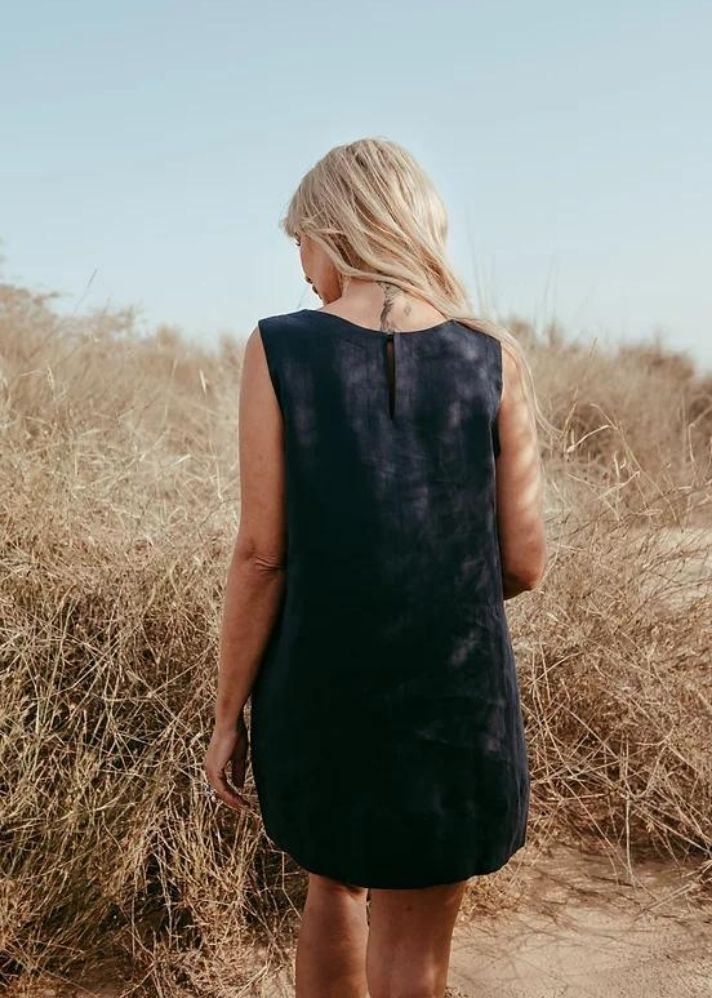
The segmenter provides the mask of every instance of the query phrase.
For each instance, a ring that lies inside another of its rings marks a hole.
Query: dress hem
[[[301,851],[281,845],[277,839],[267,831],[265,826],[267,837],[278,850],[286,854],[300,867],[308,873],[329,878],[350,886],[372,889],[417,889],[452,884],[478,876],[487,876],[497,872],[510,862],[514,855],[524,848],[527,840],[522,840],[504,859],[493,864],[469,864],[463,866],[460,873],[437,879],[427,878],[417,882],[390,881],[385,882],[381,879],[363,882],[365,878],[347,876],[333,869],[301,859]]]

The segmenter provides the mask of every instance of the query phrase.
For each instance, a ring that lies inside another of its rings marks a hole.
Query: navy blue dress
[[[525,844],[530,783],[515,661],[504,607],[496,513],[497,414],[502,386],[502,346],[496,338],[452,320],[413,333],[374,330],[319,310],[303,309],[260,319],[259,328],[285,429],[287,557],[284,597],[252,690],[250,709],[251,764],[265,829],[270,840],[306,870],[352,884],[377,888],[415,888],[456,881],[498,870]]]

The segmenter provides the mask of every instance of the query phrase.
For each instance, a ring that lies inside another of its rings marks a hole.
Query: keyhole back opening
[[[395,363],[394,333],[386,333],[386,368],[388,383],[389,413],[390,418],[393,419],[395,411],[395,374],[396,376]]]

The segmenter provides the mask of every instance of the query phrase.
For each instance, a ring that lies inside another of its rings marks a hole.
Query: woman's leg
[[[368,998],[365,968],[366,947],[368,934],[367,911],[367,888],[350,886],[310,872],[308,891],[300,926],[296,956],[296,998]]]
[[[418,889],[389,890],[371,889],[370,922],[366,961],[367,979],[370,998],[443,998],[446,987],[452,934],[466,884],[466,880],[456,883]]]

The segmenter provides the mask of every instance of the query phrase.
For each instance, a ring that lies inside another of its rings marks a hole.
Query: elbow
[[[529,571],[520,570],[515,573],[507,571],[503,573],[502,584],[503,598],[506,600],[513,598],[523,592],[533,590],[537,588],[542,578],[541,574]]]
[[[505,565],[503,574],[505,582],[505,588],[511,592],[531,591],[539,587],[545,575],[548,559],[546,547],[542,546],[535,556],[529,556],[526,561],[515,565]]]
[[[530,570],[521,573],[516,577],[516,581],[521,591],[531,591],[538,588],[543,578],[543,571],[534,571]]]
[[[233,554],[233,566],[245,570],[251,574],[270,576],[274,574],[283,572],[286,568],[286,561],[282,551],[262,544],[253,537],[238,537]]]

